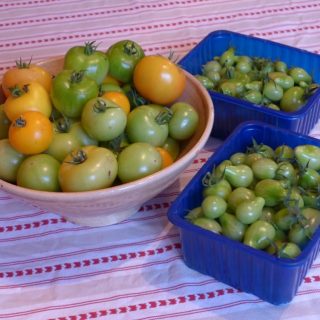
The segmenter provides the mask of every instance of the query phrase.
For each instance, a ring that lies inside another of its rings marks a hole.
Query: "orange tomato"
[[[23,113],[17,118],[12,122],[9,128],[8,137],[10,145],[16,150],[21,153],[26,155],[37,154],[42,152],[46,150],[49,146],[53,138],[53,125],[47,117],[40,112],[36,111],[28,111]]]
[[[134,70],[133,81],[135,87],[141,96],[154,103],[164,105],[170,104],[181,96],[185,88],[186,82],[186,78],[185,74],[181,68],[167,58],[159,55],[150,55],[144,57],[139,61]]]
[[[2,81],[2,86],[4,94],[7,98],[10,94],[9,88],[19,85],[23,86],[32,82],[37,82],[43,86],[47,92],[50,92],[52,77],[52,75],[43,67],[28,63],[25,63],[21,61],[16,62],[16,67],[11,68],[4,73]]]
[[[163,169],[171,165],[174,161],[170,153],[165,149],[161,147],[156,147],[157,151],[160,153],[162,160],[162,169]]]
[[[119,106],[125,111],[126,115],[128,115],[130,111],[130,102],[126,95],[124,93],[112,91],[110,92],[105,92],[102,96],[102,97],[112,101],[113,102]]]
[[[48,93],[38,82],[32,82],[28,85],[15,87],[4,103],[4,111],[7,117],[12,121],[25,111],[38,111],[43,113],[47,117],[51,116],[52,106],[50,98]]]

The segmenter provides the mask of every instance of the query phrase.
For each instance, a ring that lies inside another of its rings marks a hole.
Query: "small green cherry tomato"
[[[298,110],[302,107],[305,102],[305,91],[302,87],[294,86],[285,91],[280,101],[280,109],[283,111],[290,112],[294,112]]]
[[[283,96],[283,88],[274,81],[268,81],[264,86],[263,91],[263,95],[268,99],[273,102],[280,101]]]
[[[192,221],[196,219],[196,218],[203,217],[203,212],[201,206],[200,206],[198,207],[197,207],[191,210],[186,214],[185,219],[186,219],[192,222]]]
[[[192,222],[196,225],[204,229],[211,231],[215,233],[221,233],[222,229],[221,230],[221,225],[215,220],[210,219],[202,217],[198,218],[197,218]]]
[[[160,154],[155,147],[150,144],[142,142],[136,142],[138,143],[133,143],[128,146],[121,151],[118,157],[118,166],[119,164],[118,176],[123,183],[133,181],[147,176],[158,171],[162,169],[162,159]]]
[[[233,189],[231,193],[229,195],[227,199],[228,207],[233,211],[235,211],[238,205],[244,201],[249,201],[254,199],[255,198],[255,194],[251,189],[243,187],[240,187]]]
[[[316,170],[320,170],[320,147],[314,145],[310,145],[306,144],[308,145],[300,145],[294,148],[294,152],[296,159],[301,166],[310,168]]]
[[[260,218],[262,214],[262,210],[264,206],[265,202],[265,200],[261,197],[257,197],[252,200],[246,200],[240,203],[236,208],[235,214],[239,221],[240,221],[244,224],[251,224]]]
[[[273,207],[277,205],[282,201],[283,201],[286,195],[287,194],[283,184],[280,181],[272,179],[264,179],[256,183],[254,191],[256,195],[265,199],[265,203],[267,207],[268,206]]]
[[[264,249],[268,247],[275,237],[275,230],[273,226],[269,223],[265,221],[258,220],[251,224],[247,229],[245,233],[243,243],[251,247],[258,249]]]
[[[46,154],[37,154],[28,157],[23,161],[19,167],[17,174],[17,185],[23,187],[36,190],[47,191],[59,191],[60,189],[58,177],[58,174],[60,166],[60,162],[50,155]]]
[[[253,181],[253,174],[252,169],[248,166],[244,164],[233,166],[233,165],[225,167],[225,177],[228,181],[233,187],[248,187]]]
[[[251,168],[255,177],[260,180],[265,179],[272,179],[275,177],[277,169],[278,169],[278,164],[273,160],[269,158],[262,158],[255,161],[251,164]]]
[[[242,241],[243,238],[246,230],[246,225],[242,223],[232,214],[226,212],[220,216],[219,219],[220,224],[222,228],[222,234],[229,238],[230,238],[237,241]]]
[[[204,216],[208,218],[213,219],[217,218],[223,214],[226,211],[227,205],[226,201],[221,197],[212,195],[208,195],[210,196],[205,197],[201,205]]]
[[[216,182],[211,185],[206,186],[203,190],[203,194],[205,197],[210,195],[214,196],[218,196],[226,200],[232,190],[232,188],[230,184],[227,180],[223,179],[220,179],[220,180]]]

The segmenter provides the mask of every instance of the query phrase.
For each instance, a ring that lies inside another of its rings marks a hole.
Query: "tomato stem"
[[[80,83],[83,79],[85,72],[86,71],[82,70],[80,71],[76,71],[72,72],[70,79],[71,84],[78,83]]]
[[[139,52],[138,51],[134,42],[130,41],[126,41],[128,42],[125,42],[124,47],[124,51],[126,54],[132,56],[130,55],[135,55]]]
[[[14,122],[14,127],[17,127],[22,128],[26,126],[26,120],[21,116],[19,116]]]
[[[91,41],[93,42],[86,42],[84,47],[84,51],[85,55],[92,55],[96,50],[98,46],[96,44],[95,46],[95,41]]]
[[[65,161],[66,163],[75,164],[80,164],[87,160],[87,155],[84,150],[81,149],[74,152],[71,154],[72,158],[72,160],[70,161]]]
[[[160,112],[159,113],[156,117],[155,120],[157,123],[157,124],[161,125],[169,123],[173,115],[173,111],[166,107],[165,106],[165,110]]]
[[[21,96],[29,91],[29,84],[24,85],[21,89],[18,85],[17,87],[17,85],[13,87],[9,88],[9,89],[11,96],[15,97],[16,98]]]
[[[32,60],[32,56],[29,61],[30,62],[24,62],[20,56],[20,59],[15,62],[16,63],[16,67],[19,69],[28,69],[30,66]]]

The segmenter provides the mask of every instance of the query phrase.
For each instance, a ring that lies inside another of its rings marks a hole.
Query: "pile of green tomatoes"
[[[254,104],[270,108],[277,111],[292,112],[298,111],[307,101],[310,96],[315,92],[318,87],[313,81],[312,77],[304,68],[298,67],[289,67],[286,62],[280,60],[274,61],[270,59],[253,56],[241,55],[236,55],[235,48],[230,47],[219,56],[215,56],[212,60],[205,63],[202,67],[202,73],[196,76],[201,83],[208,89],[227,95],[248,101]]]
[[[202,201],[198,207],[192,209],[185,217],[190,222],[200,227],[225,236],[254,248],[262,250],[282,258],[296,258],[320,225],[320,147],[311,144],[299,145],[293,148],[287,145],[283,145],[273,148],[265,144],[258,144],[253,140],[252,146],[248,147],[246,152],[237,152],[217,165],[203,177]]]

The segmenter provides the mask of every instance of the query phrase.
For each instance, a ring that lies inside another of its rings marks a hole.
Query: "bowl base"
[[[114,214],[109,214],[104,216],[103,214],[98,216],[92,216],[88,213],[88,217],[77,217],[77,215],[71,214],[63,214],[62,216],[67,220],[72,223],[83,226],[92,227],[99,227],[111,225],[121,222],[128,218],[130,216],[139,211],[140,206],[136,207],[130,209],[121,211]]]

